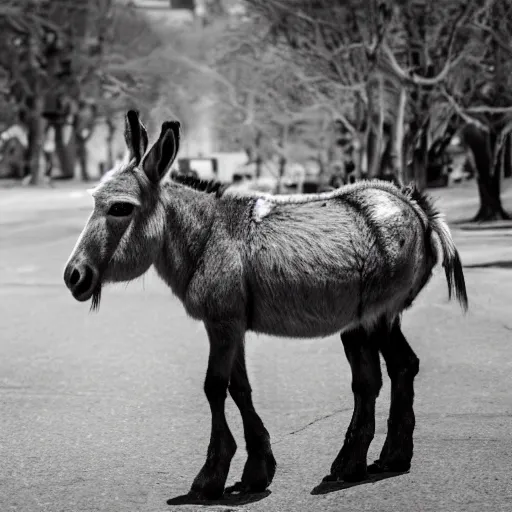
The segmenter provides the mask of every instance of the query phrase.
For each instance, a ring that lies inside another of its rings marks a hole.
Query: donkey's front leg
[[[323,481],[343,480],[348,481],[361,481],[367,476],[367,453],[375,431],[375,405],[382,383],[378,346],[377,341],[380,335],[387,335],[377,329],[369,335],[361,327],[353,331],[341,334],[344,349],[352,371],[352,388],[354,396],[354,409],[352,419],[347,431],[344,443],[338,455],[332,465],[330,474]]]
[[[232,368],[238,347],[243,344],[244,328],[236,323],[228,321],[229,322],[205,323],[210,343],[210,352],[207,372],[204,386],[204,390],[211,409],[212,420],[211,435],[206,462],[192,484],[191,492],[199,494],[201,498],[213,499],[222,497],[231,462],[236,450],[236,443],[231,433],[225,417],[225,401]]]
[[[248,457],[243,472],[241,481],[233,486],[232,490],[238,490],[252,492],[262,492],[269,486],[275,473],[276,462],[271,449],[269,434],[262,421],[255,409],[252,400],[252,392],[247,373],[244,348],[243,344],[238,347],[237,355],[233,367],[229,387],[229,391],[241,414],[243,422]]]

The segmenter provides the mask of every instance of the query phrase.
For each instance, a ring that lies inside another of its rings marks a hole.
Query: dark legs
[[[413,381],[419,370],[419,360],[413,351],[402,333],[398,318],[392,326],[389,338],[383,338],[380,349],[387,366],[387,371],[391,381],[391,401],[387,436],[379,458],[369,469],[372,472],[392,471],[400,472],[409,470],[413,453],[413,432],[415,425],[415,417],[413,409],[414,392]]]
[[[211,436],[205,464],[193,482],[191,491],[197,493],[202,497],[210,499],[218,498],[222,496],[231,461],[236,451],[236,444],[228,426],[225,415],[225,402],[228,389],[242,416],[248,457],[243,473],[241,482],[235,486],[235,490],[259,492],[265,490],[272,481],[275,471],[276,463],[271,450],[269,435],[253,405],[250,386],[247,375],[243,343],[245,332],[244,326],[233,323],[206,325],[210,343],[210,354],[204,388],[211,410],[212,420]]]
[[[361,481],[367,476],[367,453],[375,431],[375,403],[382,385],[379,350],[383,355],[391,382],[391,401],[387,436],[378,461],[368,468],[372,472],[394,471],[399,472],[409,470],[413,452],[413,433],[415,422],[413,407],[414,394],[413,381],[419,370],[419,361],[404,337],[398,319],[389,327],[384,321],[370,333],[357,329],[342,335],[344,350],[352,371],[352,389],[354,396],[354,412],[342,447],[331,467],[331,473],[324,480]],[[202,497],[212,499],[222,496],[231,461],[236,451],[236,444],[228,426],[225,415],[225,402],[228,389],[242,416],[248,457],[243,473],[241,483],[234,486],[244,491],[262,492],[272,481],[275,472],[276,464],[271,448],[269,435],[254,407],[246,369],[243,343],[246,326],[233,323],[206,325],[210,343],[210,355],[204,389],[211,409],[212,421],[211,436],[205,464],[195,479],[191,490]]]
[[[206,325],[210,343],[210,352],[207,372],[204,387],[205,393],[210,406],[212,419],[211,435],[206,462],[193,482],[191,491],[197,493],[202,497],[210,499],[218,498],[222,496],[231,461],[236,451],[236,443],[229,429],[225,415],[225,401],[232,368],[238,349],[243,343],[245,331],[243,327],[233,323],[222,323],[224,324]]]
[[[243,472],[241,482],[235,485],[234,490],[261,492],[265,490],[271,483],[275,472],[276,464],[271,448],[269,434],[254,407],[251,395],[252,393],[247,374],[243,344],[238,347],[236,358],[232,370],[229,391],[235,403],[240,411],[243,422],[248,457]]]
[[[375,405],[382,383],[378,346],[379,336],[387,334],[378,330],[368,335],[362,328],[342,335],[344,349],[352,371],[352,388],[354,396],[354,412],[346,434],[344,444],[332,465],[330,474],[323,481],[346,480],[344,481],[359,481],[365,478],[367,474],[367,453],[375,431]]]
[[[382,353],[391,382],[391,401],[387,436],[378,461],[371,465],[368,470],[373,473],[388,471],[393,472],[401,472],[409,470],[413,453],[413,433],[415,422],[413,407],[414,394],[413,381],[419,370],[419,360],[409,345],[400,328],[400,322],[397,318],[389,328],[384,321],[369,334],[360,329],[342,335],[342,340],[347,358],[352,369],[352,388],[354,395],[354,410],[351,422],[348,428],[343,446],[331,467],[331,473],[324,480],[334,480],[357,481],[365,479],[367,471],[367,452],[375,432],[375,403],[382,384],[379,357],[379,351]]]

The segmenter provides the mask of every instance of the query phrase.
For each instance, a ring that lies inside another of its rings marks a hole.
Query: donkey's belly
[[[286,288],[273,287],[272,293],[253,293],[249,303],[248,328],[252,331],[276,336],[306,338],[322,337],[353,329],[359,326],[370,327],[383,316],[393,318],[403,310],[409,295],[409,286],[395,286],[396,283],[385,284],[371,289],[362,287],[360,281],[321,288],[303,290],[291,286]]]
[[[307,338],[327,336],[343,330],[352,325],[357,325],[358,321],[359,298],[357,286],[345,283],[317,288],[306,288],[299,286],[281,286],[277,282],[267,292],[260,288],[254,289],[250,299],[249,318],[249,329],[256,332],[279,336]]]

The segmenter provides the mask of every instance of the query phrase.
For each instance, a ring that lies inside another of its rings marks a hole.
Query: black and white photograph
[[[512,0],[0,0],[0,512],[511,512],[512,501]]]

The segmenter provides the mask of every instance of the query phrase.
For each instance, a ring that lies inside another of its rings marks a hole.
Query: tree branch
[[[381,49],[387,57],[391,66],[392,70],[397,77],[403,81],[408,82],[411,84],[429,87],[437,85],[445,80],[451,70],[464,60],[465,55],[461,54],[452,61],[448,60],[442,70],[437,76],[430,78],[426,78],[405,70],[400,65],[386,42],[383,42]]]
[[[435,77],[427,78],[421,76],[408,70],[404,70],[399,64],[387,42],[383,41],[381,47],[384,54],[388,59],[394,73],[401,79],[412,84],[429,87],[435,86],[446,79],[451,70],[464,60],[464,54],[462,53],[452,60],[453,49],[456,36],[460,27],[471,11],[472,6],[472,2],[467,2],[463,10],[454,23],[448,41],[448,47],[446,61],[441,71]]]
[[[478,113],[489,114],[508,113],[512,113],[512,106],[508,107],[501,107],[481,106],[477,106],[473,107],[469,107],[464,110],[469,113]]]
[[[500,47],[502,49],[510,56],[512,57],[512,47],[494,30],[490,27],[482,23],[477,22],[473,20],[472,25],[475,27],[480,29],[485,32],[489,34]]]
[[[442,96],[447,100],[454,110],[466,123],[474,125],[484,132],[489,132],[489,128],[484,124],[477,119],[473,117],[468,115],[464,110],[456,101],[444,88],[441,91]]]

